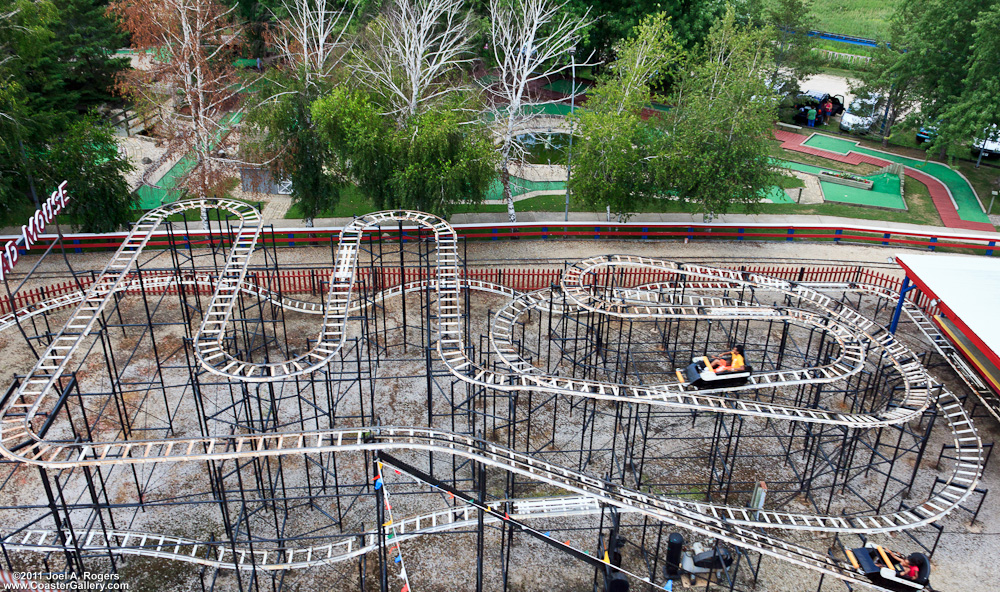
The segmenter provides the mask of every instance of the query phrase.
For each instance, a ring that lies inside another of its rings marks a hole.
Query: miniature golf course
[[[943,164],[923,161],[863,147],[855,140],[843,139],[816,133],[806,136],[778,129],[774,135],[782,143],[781,147],[788,150],[814,155],[834,161],[855,165],[865,163],[880,167],[893,163],[904,164],[905,175],[927,186],[934,204],[946,227],[985,231],[995,231],[969,183],[962,175]]]
[[[905,210],[906,206],[900,190],[899,176],[887,173],[873,175],[865,175],[861,177],[874,181],[874,185],[871,190],[856,188],[825,181],[820,181],[825,201],[845,203],[866,206]],[[820,172],[831,170],[810,165],[781,160],[775,162],[780,167],[816,175]]]
[[[193,151],[187,153],[176,163],[155,183],[156,187],[145,185],[140,186],[136,191],[140,199],[140,208],[144,210],[152,209],[179,199],[183,193],[178,187],[180,180],[194,169],[197,159]],[[229,113],[220,121],[220,128],[215,135],[215,139],[211,146],[212,150],[220,139],[230,132],[232,127],[242,119],[242,113]]]

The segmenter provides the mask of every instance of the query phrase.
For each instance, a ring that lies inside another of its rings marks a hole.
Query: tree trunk
[[[517,223],[516,214],[512,192],[510,186],[510,174],[508,168],[509,163],[505,161],[502,165],[501,180],[503,188],[503,192],[507,205],[507,209],[509,217],[511,223]]]
[[[307,217],[305,218],[304,219],[304,223],[305,227],[309,228],[313,228],[314,226],[314,219],[311,217]]]
[[[203,207],[200,210],[201,221],[202,225],[202,229],[207,231],[210,230],[210,220],[207,208]]]
[[[895,109],[890,105],[886,112],[886,116],[882,132],[882,147],[887,149],[889,136],[891,135],[891,130],[895,120]]]

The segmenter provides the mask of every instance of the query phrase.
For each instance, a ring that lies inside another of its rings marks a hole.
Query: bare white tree
[[[473,31],[471,13],[463,10],[462,0],[391,0],[385,13],[371,24],[366,46],[355,66],[363,82],[385,97],[391,108],[391,114],[401,121],[419,112],[424,105],[463,88],[459,85],[444,83],[443,77],[457,66],[472,59],[467,56]]]
[[[516,139],[518,135],[530,129],[530,121],[536,117],[529,108],[557,101],[553,100],[541,100],[530,94],[532,84],[569,70],[571,66],[567,59],[583,29],[590,24],[589,11],[581,17],[574,17],[564,10],[566,4],[547,0],[490,0],[490,37],[492,53],[497,64],[498,81],[489,88],[493,92],[501,165],[501,180],[511,223],[517,220],[510,183],[509,165],[523,156],[523,149]],[[576,65],[583,67],[595,65],[592,54]],[[574,80],[572,92],[576,94],[576,85]]]
[[[283,0],[282,5],[288,17],[283,19],[274,14],[278,27],[277,44],[285,56],[302,71],[306,85],[312,84],[312,77],[327,78],[339,64],[343,55],[347,30],[354,16],[356,7],[348,12],[348,6],[335,7],[329,0]]]

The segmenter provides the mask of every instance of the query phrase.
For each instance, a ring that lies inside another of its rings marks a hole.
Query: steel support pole
[[[575,69],[575,47],[571,47],[569,51],[571,58],[571,117],[569,127],[570,127],[569,148],[567,162],[567,185],[565,201],[565,214],[564,221],[568,221],[568,216],[570,201],[569,179],[571,170],[572,151],[573,139],[573,126],[572,119],[575,109],[575,96],[576,92]]]
[[[895,334],[901,314],[905,302],[906,294],[916,286],[910,284],[909,276],[905,276],[900,291],[899,300],[896,306],[889,329],[890,333]]]

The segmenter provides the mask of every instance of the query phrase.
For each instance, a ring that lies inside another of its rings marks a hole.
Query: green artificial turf
[[[804,143],[806,146],[828,150],[840,154],[846,154],[851,151],[872,156],[893,162],[900,163],[934,177],[943,183],[950,191],[956,205],[958,214],[962,220],[989,223],[989,219],[983,211],[971,185],[957,172],[944,164],[931,161],[924,161],[863,147],[856,141],[837,138],[821,134],[815,134]]]

